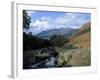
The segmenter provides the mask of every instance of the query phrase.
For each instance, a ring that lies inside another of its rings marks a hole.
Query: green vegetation
[[[46,39],[39,38],[35,36],[33,36],[29,34],[23,33],[23,50],[31,50],[38,49],[46,47],[50,47],[51,45],[49,41],[50,40],[44,40]]]
[[[64,36],[58,35],[53,35],[50,40],[53,46],[60,47],[64,46],[64,44],[68,42],[68,38],[67,40]]]

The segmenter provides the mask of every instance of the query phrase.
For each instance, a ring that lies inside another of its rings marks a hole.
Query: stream
[[[56,60],[56,58],[51,56],[50,55],[49,59],[43,60],[45,61],[40,61],[40,62],[30,66],[30,68],[34,69],[35,68],[51,68],[56,66],[55,62]]]

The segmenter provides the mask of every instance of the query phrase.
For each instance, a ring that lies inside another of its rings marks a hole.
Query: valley
[[[34,36],[30,35],[30,36],[25,34],[24,42],[24,46],[23,50],[24,50],[23,54],[25,55],[23,57],[24,67],[22,68],[27,69],[33,69],[46,68],[50,68],[67,67],[71,67],[86,66],[90,66],[91,64],[91,33],[91,23],[89,22],[85,24],[79,29],[67,29],[61,28],[63,29],[57,29],[46,31],[44,31]],[[28,42],[27,40],[28,38]]]

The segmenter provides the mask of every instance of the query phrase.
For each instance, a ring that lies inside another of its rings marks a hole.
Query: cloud
[[[48,27],[48,21],[46,21],[36,20],[35,22],[30,25],[33,27],[44,28]]]
[[[33,32],[33,34],[36,34],[42,31],[50,29],[59,28],[63,28],[61,27],[66,28],[68,27],[73,28],[79,28],[85,23],[91,20],[91,15],[86,13],[66,13],[62,16],[57,16],[54,20],[53,16],[48,16],[50,15],[46,16],[42,16],[39,18],[33,21],[32,22],[30,25],[30,30],[28,30]],[[29,10],[28,14],[31,14],[29,15],[33,14],[33,10],[31,13]]]
[[[36,13],[34,12],[36,11],[32,11],[28,10],[29,11],[25,11],[27,12],[28,16],[32,17],[32,14]]]
[[[73,13],[65,13],[65,15],[57,18],[55,21],[60,24],[63,24],[69,22],[71,20],[73,20],[71,19],[75,17]]]
[[[78,13],[66,13],[64,16],[60,17],[59,17],[54,21],[60,25],[67,27],[73,28],[77,28],[81,27],[81,25],[89,21],[90,21],[90,14]]]
[[[43,17],[39,19],[34,22],[33,21],[30,25],[30,29],[32,29],[34,31],[36,32],[32,34],[34,34],[38,33],[42,31],[50,29],[51,23],[50,25],[49,18],[50,17]],[[29,29],[29,31],[30,31],[30,30]]]

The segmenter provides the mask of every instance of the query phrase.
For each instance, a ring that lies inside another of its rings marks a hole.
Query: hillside
[[[85,24],[80,28],[80,30],[75,33],[73,37],[72,35],[72,39],[71,37],[69,44],[73,44],[75,46],[80,48],[81,47],[86,47],[84,48],[88,47],[86,48],[90,47],[90,42],[91,36],[90,32],[91,34],[90,29],[91,29],[90,26],[91,28],[90,22]]]
[[[69,49],[68,50],[63,52],[63,54],[61,51],[60,56],[62,56],[63,56],[63,59],[60,58],[62,57],[59,57],[58,62],[59,60],[59,64],[61,64],[62,60],[63,62],[67,62],[67,66],[90,66],[91,64],[91,49],[90,45],[92,44],[90,44],[91,38],[91,33],[90,28],[91,30],[90,22],[85,24],[80,28],[80,30],[75,33],[71,38],[68,44],[67,42],[65,45],[65,48]],[[66,48],[70,45],[71,45],[70,49]],[[70,60],[69,59],[68,61],[69,57],[71,57]]]

